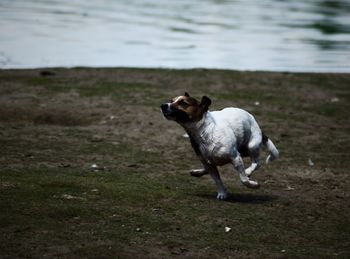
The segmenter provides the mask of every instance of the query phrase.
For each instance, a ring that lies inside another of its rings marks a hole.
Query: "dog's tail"
[[[268,149],[269,153],[268,157],[266,159],[266,163],[267,165],[270,161],[271,162],[279,157],[279,152],[271,140],[263,133],[262,132],[263,137],[262,142],[267,149]]]

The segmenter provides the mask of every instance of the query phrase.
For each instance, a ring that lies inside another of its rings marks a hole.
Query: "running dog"
[[[161,104],[161,110],[166,119],[175,121],[183,127],[189,136],[193,149],[203,165],[203,169],[195,169],[190,172],[192,176],[200,177],[206,174],[210,174],[217,186],[218,190],[217,199],[223,200],[228,197],[228,193],[220,177],[217,167],[226,164],[231,163],[238,172],[242,183],[249,188],[260,188],[257,181],[250,180],[250,175],[260,167],[259,156],[261,146],[264,145],[269,152],[266,163],[273,161],[279,157],[279,152],[273,143],[261,130],[258,124],[253,116],[245,110],[231,107],[218,111],[208,111],[211,101],[208,97],[203,96],[200,102],[191,96],[186,92],[183,96],[179,96],[174,98],[168,103]],[[251,161],[251,165],[245,169],[242,157],[250,156]]]

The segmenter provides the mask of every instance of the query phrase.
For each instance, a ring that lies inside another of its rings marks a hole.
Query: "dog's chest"
[[[215,144],[216,145],[204,145],[200,147],[201,152],[202,156],[206,161],[207,163],[217,165],[222,165],[228,163],[230,160],[230,150],[227,146]]]
[[[200,137],[195,137],[194,140],[198,150],[197,150],[205,161],[210,164],[221,165],[225,164],[230,162],[232,150],[232,145],[234,141],[226,136],[225,132],[220,132],[216,134],[211,133],[206,135],[204,134]]]

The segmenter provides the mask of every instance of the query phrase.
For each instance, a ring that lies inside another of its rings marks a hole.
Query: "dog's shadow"
[[[268,203],[275,201],[277,197],[269,195],[254,194],[248,193],[230,193],[228,198],[225,199],[224,202],[237,203],[257,204],[261,204]],[[199,197],[215,200],[216,198],[216,194],[208,195],[210,194],[200,194]]]

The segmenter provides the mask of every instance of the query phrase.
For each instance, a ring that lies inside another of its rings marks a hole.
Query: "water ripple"
[[[319,0],[308,1],[300,0],[249,0],[182,0],[172,1],[150,0],[127,0],[113,1],[107,0],[75,1],[61,0],[1,0],[0,5],[0,68],[60,66],[118,66],[190,68],[194,67],[223,68],[247,70],[329,71],[350,72],[350,1],[335,0],[331,1]]]

